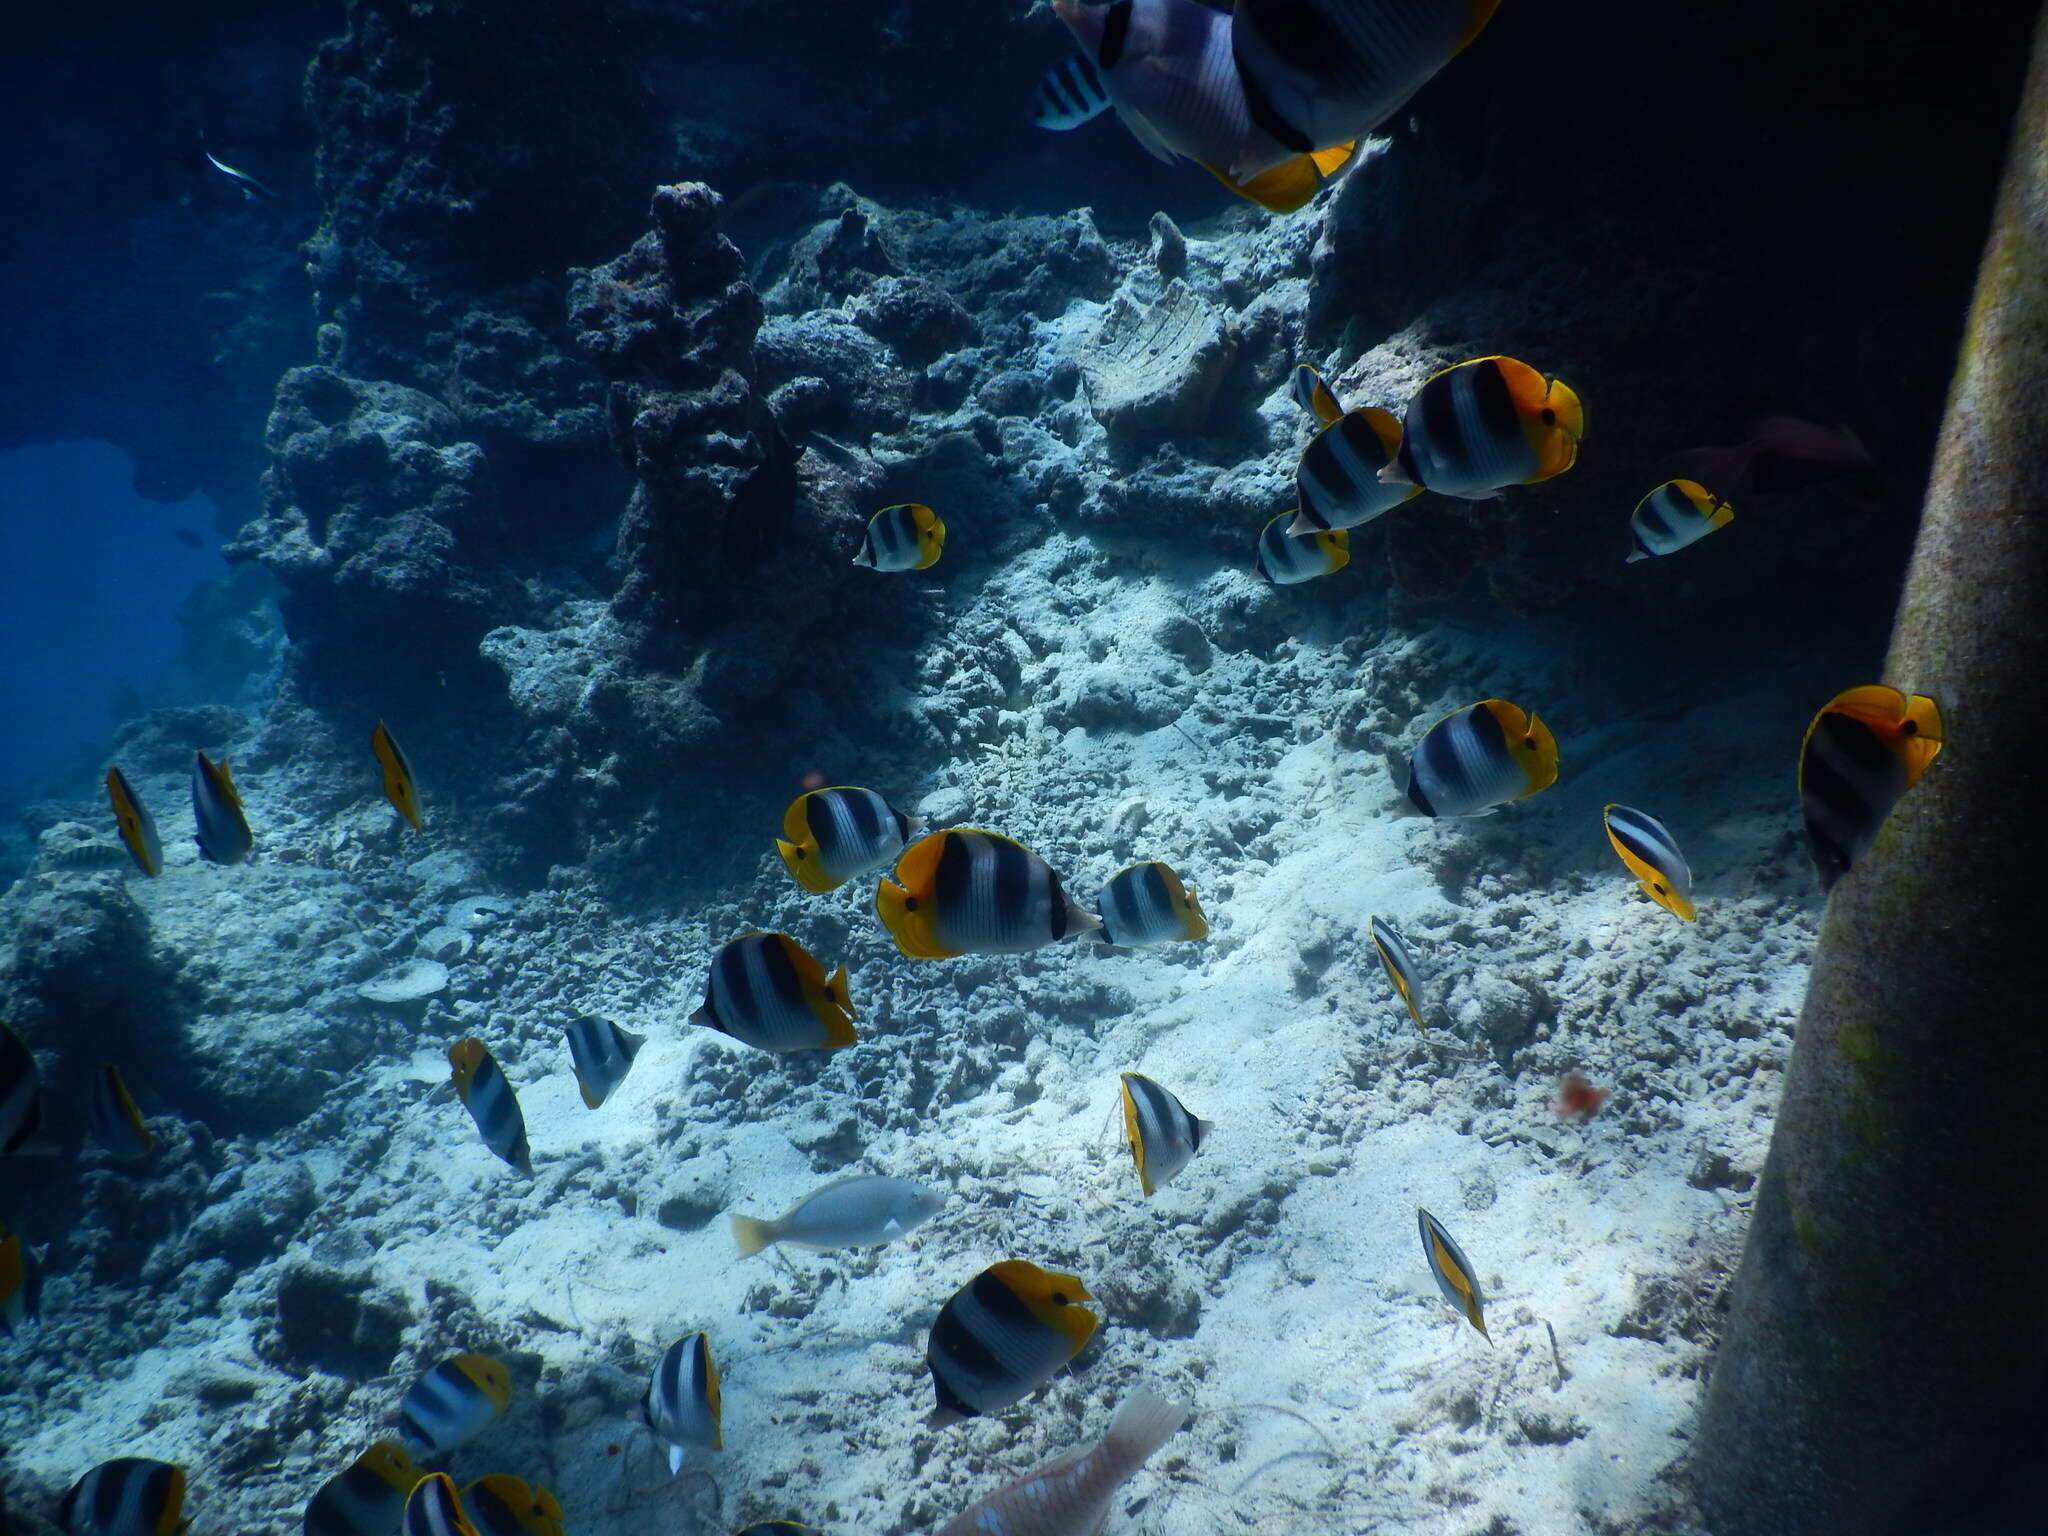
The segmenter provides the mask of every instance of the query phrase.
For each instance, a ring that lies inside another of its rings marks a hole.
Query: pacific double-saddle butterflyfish
[[[105,1461],[86,1472],[64,1496],[58,1507],[58,1523],[72,1536],[174,1536],[184,1528],[182,1511],[187,1489],[186,1475],[181,1466],[149,1458],[123,1457]]]
[[[883,1245],[900,1239],[938,1213],[948,1199],[946,1192],[929,1189],[910,1180],[858,1173],[829,1183],[799,1201],[780,1217],[767,1220],[732,1214],[729,1220],[741,1257],[749,1257],[772,1245],[785,1243],[818,1252]]]
[[[1392,923],[1373,915],[1368,919],[1371,938],[1382,965],[1397,996],[1419,1028],[1428,1029],[1422,1011],[1424,998],[1420,974],[1403,936]]]
[[[1545,481],[1573,467],[1585,426],[1581,401],[1569,387],[1510,357],[1491,356],[1448,367],[1427,380],[1405,409],[1400,446],[1394,460],[1378,472],[1388,484],[1414,484],[1453,498],[1478,500],[1494,497],[1503,487]]]
[[[1031,119],[1036,126],[1052,131],[1071,131],[1110,109],[1111,104],[1091,59],[1083,53],[1074,53],[1046,72],[1034,95]]]
[[[928,1421],[934,1428],[980,1414],[999,1413],[1038,1389],[1083,1348],[1097,1327],[1097,1314],[1080,1303],[1093,1299],[1077,1277],[1044,1269],[1029,1261],[1007,1260],[984,1269],[944,1304],[929,1333],[926,1355],[938,1403]]]
[[[1507,701],[1489,699],[1453,712],[1430,727],[1413,752],[1396,816],[1471,817],[1491,814],[1502,805],[1535,794],[1555,783],[1560,768],[1556,739],[1540,718]]]
[[[819,1530],[796,1521],[784,1520],[771,1520],[752,1524],[737,1532],[734,1536],[824,1536]]]
[[[1301,408],[1317,417],[1321,426],[1327,426],[1337,421],[1345,414],[1344,408],[1324,382],[1316,369],[1309,364],[1298,364],[1290,377],[1289,388],[1290,396]]]
[[[109,766],[105,782],[120,837],[137,866],[145,876],[156,877],[162,867],[162,845],[154,820],[118,766]]]
[[[820,895],[890,864],[923,827],[922,819],[902,813],[876,791],[849,785],[812,790],[794,800],[785,811],[777,850],[787,870],[806,891]]]
[[[444,1360],[422,1375],[407,1392],[398,1409],[400,1437],[412,1454],[442,1458],[464,1444],[506,1411],[511,1401],[511,1381],[505,1364],[492,1357],[466,1352]]]
[[[202,858],[215,864],[232,865],[241,861],[253,847],[253,837],[246,819],[243,806],[226,758],[215,764],[202,752],[195,751],[191,787],[196,841]]]
[[[524,1117],[513,1088],[489,1049],[477,1037],[466,1037],[450,1045],[448,1055],[454,1087],[490,1151],[513,1168],[530,1176],[533,1171]]]
[[[884,508],[870,519],[860,548],[852,563],[882,572],[898,572],[929,569],[942,555],[947,527],[928,505],[909,503]]]
[[[663,1354],[654,1371],[642,1403],[642,1416],[649,1427],[668,1448],[671,1473],[679,1473],[688,1450],[722,1451],[722,1408],[718,1374],[705,1333],[699,1330],[676,1341]]]
[[[462,1498],[479,1536],[564,1536],[564,1517],[562,1507],[551,1491],[541,1485],[531,1485],[514,1475],[501,1473],[484,1476],[463,1489]]]
[[[415,831],[421,830],[423,822],[413,774],[406,756],[381,719],[373,731],[372,745],[374,754],[381,770],[384,794],[394,808]]]
[[[0,1335],[20,1338],[29,1323],[39,1320],[43,1277],[42,1259],[19,1232],[12,1231],[0,1222]]]
[[[402,1536],[481,1536],[465,1515],[454,1480],[447,1473],[435,1472],[425,1475],[409,1494],[403,1507],[401,1529]]]
[[[1155,861],[1130,866],[1112,878],[1095,901],[1103,940],[1114,945],[1130,947],[1207,939],[1209,927],[1195,891],[1185,885],[1170,865]]]
[[[1686,922],[1695,921],[1695,909],[1691,897],[1691,872],[1677,844],[1664,824],[1646,813],[1618,804],[1609,804],[1602,810],[1605,828],[1616,853],[1652,899]]]
[[[1418,1229],[1430,1270],[1446,1302],[1490,1342],[1483,1315],[1483,1296],[1473,1268],[1457,1244],[1439,1222],[1425,1209],[1418,1207]]]
[[[323,1484],[306,1506],[303,1524],[304,1536],[391,1536],[400,1526],[406,1499],[425,1474],[395,1440],[378,1440],[358,1456],[347,1468]]]
[[[583,1015],[563,1028],[583,1103],[592,1110],[599,1108],[625,1079],[646,1037],[624,1030],[611,1021],[594,1015]]]
[[[1299,516],[1298,511],[1284,512],[1267,523],[1258,537],[1255,570],[1268,581],[1280,585],[1298,584],[1334,572],[1348,563],[1350,534],[1345,530],[1321,531],[1296,539],[1289,530]]]
[[[1296,466],[1297,513],[1287,532],[1298,539],[1317,532],[1358,527],[1422,493],[1420,485],[1388,483],[1379,478],[1382,470],[1395,459],[1402,441],[1402,426],[1391,413],[1373,407],[1351,411],[1322,429],[1307,446]]]
[[[1630,517],[1631,549],[1624,563],[1633,563],[1648,558],[1669,555],[1730,524],[1734,515],[1730,505],[1693,480],[1675,479],[1656,487],[1637,504]]]
[[[1186,1167],[1213,1129],[1213,1123],[1194,1116],[1175,1095],[1150,1078],[1134,1072],[1120,1073],[1122,1104],[1126,1134],[1144,1197],[1149,1197]]]
[[[53,1141],[45,1134],[39,1070],[33,1054],[12,1028],[0,1023],[0,1156],[50,1155],[57,1150]]]
[[[1844,691],[1822,708],[1809,727],[1801,749],[1798,785],[1809,845],[1824,893],[1865,855],[1899,798],[1918,780],[1942,749],[1944,730],[1941,713],[1934,700],[1883,685],[1866,685]]]
[[[897,860],[893,877],[878,882],[875,911],[906,957],[941,960],[965,953],[1021,954],[1099,927],[1101,919],[1072,902],[1054,871],[1039,856],[1009,838],[979,829],[953,829],[930,834],[912,845]]]
[[[93,1139],[113,1156],[128,1160],[145,1158],[154,1150],[154,1139],[117,1066],[103,1065],[94,1076],[88,1098],[88,1126]]]
[[[828,980],[821,963],[788,934],[760,932],[741,935],[721,946],[709,966],[704,1003],[692,1014],[689,1022],[719,1031],[749,1046],[776,1053],[807,1049],[835,1050],[857,1042],[845,966],[839,966]]]

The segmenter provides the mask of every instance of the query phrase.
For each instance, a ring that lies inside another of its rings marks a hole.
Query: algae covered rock
[[[1205,425],[1225,375],[1236,355],[1236,341],[1221,310],[1201,300],[1182,280],[1171,281],[1157,300],[1142,304],[1125,292],[1112,300],[1093,336],[1078,354],[1090,407],[1103,428],[1116,436],[1200,432]]]

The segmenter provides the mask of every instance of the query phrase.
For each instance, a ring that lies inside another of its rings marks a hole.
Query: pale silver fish
[[[785,1243],[819,1252],[884,1245],[899,1239],[938,1213],[949,1195],[900,1178],[858,1174],[829,1183],[810,1194],[778,1218],[768,1221],[732,1213],[729,1220],[742,1257],[749,1257],[774,1244]]]

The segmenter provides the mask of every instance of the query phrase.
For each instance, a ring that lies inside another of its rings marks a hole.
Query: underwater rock
[[[378,1289],[367,1269],[336,1266],[307,1258],[295,1258],[282,1267],[277,1283],[274,1344],[262,1352],[278,1363],[298,1370],[313,1369],[356,1380],[369,1380],[390,1371],[413,1317],[401,1298]]]
[[[1199,299],[1184,281],[1173,280],[1157,300],[1142,305],[1125,292],[1112,300],[1096,331],[1078,355],[1092,411],[1107,431],[1116,436],[1196,434],[1203,429],[1223,378],[1235,355],[1236,343],[1221,311]]]
[[[914,364],[924,364],[971,341],[976,329],[972,316],[949,292],[924,278],[883,277],[852,305],[851,316],[857,326],[890,345],[899,356]]]
[[[444,990],[448,980],[448,967],[438,959],[415,958],[365,983],[357,989],[360,996],[372,1002],[394,1004],[415,1002]]]

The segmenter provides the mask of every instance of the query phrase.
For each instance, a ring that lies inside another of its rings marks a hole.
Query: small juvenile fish
[[[1691,897],[1691,876],[1688,864],[1665,825],[1650,815],[1616,803],[1604,807],[1603,818],[1610,841],[1624,864],[1654,900],[1688,923],[1695,920],[1695,909]]]
[[[1120,946],[1140,946],[1179,941],[1199,941],[1207,938],[1210,929],[1194,889],[1185,886],[1176,872],[1167,864],[1155,861],[1130,866],[1113,877],[1096,899],[1096,911],[1101,920],[1103,941]]]
[[[1427,380],[1406,408],[1396,459],[1378,472],[1388,484],[1414,484],[1453,498],[1477,500],[1495,497],[1503,487],[1545,481],[1573,467],[1584,428],[1583,408],[1576,394],[1560,380],[1549,380],[1523,362],[1504,356],[1489,356],[1446,368]]]
[[[1846,689],[1822,708],[1809,727],[1802,746],[1798,782],[1807,835],[1823,892],[1828,891],[1868,850],[1899,798],[1915,783],[1942,749],[1944,729],[1940,710],[1933,700],[1879,684]]]
[[[1313,367],[1307,364],[1299,364],[1290,377],[1289,390],[1291,398],[1303,409],[1315,415],[1324,427],[1335,422],[1345,414],[1344,409]]]
[[[900,1178],[860,1174],[837,1180],[814,1191],[775,1220],[763,1220],[732,1213],[729,1220],[741,1257],[749,1257],[774,1244],[785,1243],[819,1252],[884,1245],[903,1237],[939,1212],[949,1196]]]
[[[155,1141],[116,1066],[103,1066],[94,1079],[88,1102],[88,1125],[94,1140],[115,1157],[132,1160],[149,1156]]]
[[[870,519],[861,547],[852,563],[883,572],[897,572],[928,569],[940,559],[946,535],[945,523],[927,505],[911,503],[887,507]]]
[[[877,886],[875,911],[906,957],[926,959],[949,958],[963,953],[1008,954],[1026,952],[1099,927],[1101,919],[1072,902],[1054,871],[1039,856],[1007,837],[976,829],[953,829],[930,834],[909,847],[897,860],[893,880],[885,877]]]
[[[1358,527],[1422,493],[1420,485],[1387,484],[1379,473],[1396,458],[1402,442],[1402,425],[1388,412],[1373,407],[1350,411],[1319,431],[1306,447],[1297,465],[1296,486],[1299,510],[1287,533],[1300,539],[1321,531]]]
[[[1566,1073],[1560,1081],[1558,1099],[1553,1109],[1560,1118],[1574,1118],[1582,1122],[1588,1120],[1599,1111],[1610,1096],[1610,1090],[1594,1086],[1584,1075],[1574,1070]]]
[[[237,185],[245,200],[252,200],[259,195],[265,198],[275,198],[275,192],[252,176],[223,162],[202,146],[202,153],[211,167]]]
[[[42,1259],[22,1236],[0,1223],[0,1334],[20,1338],[28,1324],[39,1319],[43,1274]]]
[[[0,1023],[0,1156],[53,1155],[57,1149],[44,1131],[39,1069],[31,1051],[11,1028]]]
[[[1066,1453],[977,1501],[941,1529],[937,1536],[1094,1536],[1103,1529],[1112,1500],[1123,1485],[1187,1421],[1194,1405],[1168,1398],[1148,1384],[1140,1384],[1124,1402],[1103,1439],[1087,1450]]]
[[[1396,817],[1474,817],[1492,814],[1503,804],[1535,794],[1555,783],[1560,768],[1556,739],[1541,719],[1504,700],[1489,699],[1453,712],[1429,728],[1414,751]]]
[[[1418,1228],[1430,1269],[1445,1301],[1490,1342],[1483,1315],[1483,1296],[1471,1266],[1456,1243],[1438,1221],[1425,1209],[1418,1207]]]
[[[304,1536],[390,1536],[399,1529],[407,1497],[425,1474],[395,1440],[379,1440],[362,1453],[351,1465],[322,1485],[306,1506],[303,1525]]]
[[[665,1351],[654,1372],[641,1407],[646,1424],[669,1447],[669,1463],[672,1475],[680,1471],[687,1450],[722,1451],[722,1410],[718,1374],[708,1346],[708,1335],[700,1331],[678,1340]]]
[[[448,1051],[453,1084],[488,1148],[509,1165],[530,1176],[533,1172],[524,1118],[515,1093],[487,1047],[476,1037],[467,1037],[452,1044]]]
[[[447,1473],[429,1473],[417,1483],[405,1502],[402,1515],[402,1536],[481,1536],[464,1514],[455,1483]]]
[[[611,1021],[592,1015],[584,1015],[564,1027],[574,1073],[585,1105],[592,1110],[600,1107],[625,1078],[646,1038],[624,1030]]]
[[[462,1493],[479,1536],[564,1536],[564,1517],[560,1503],[548,1489],[509,1474],[490,1474],[472,1483]]]
[[[1392,923],[1374,916],[1369,916],[1369,928],[1373,942],[1383,967],[1396,993],[1419,1028],[1428,1029],[1422,1013],[1423,994],[1419,972],[1403,937]]]
[[[1630,517],[1632,548],[1624,563],[1671,554],[1730,524],[1734,515],[1728,504],[1695,481],[1676,479],[1656,487],[1637,504]]]
[[[729,941],[714,954],[707,979],[705,1000],[689,1022],[719,1031],[756,1048],[777,1053],[806,1049],[835,1050],[857,1042],[844,964],[828,980],[820,962],[786,933],[747,933]]]
[[[1148,1198],[1185,1168],[1213,1129],[1213,1123],[1192,1115],[1175,1095],[1151,1079],[1133,1071],[1120,1074],[1125,1129],[1144,1196]]]
[[[373,731],[372,745],[374,754],[381,768],[384,793],[392,805],[415,831],[422,830],[422,816],[417,797],[415,780],[407,758],[381,719]]]
[[[202,752],[195,752],[191,783],[196,839],[202,858],[215,864],[232,865],[245,858],[253,845],[253,838],[226,759],[216,765]]]
[[[904,814],[873,790],[846,785],[812,790],[796,798],[786,810],[777,850],[788,871],[806,891],[821,895],[892,862],[923,827],[923,819]]]
[[[969,1417],[1003,1411],[1042,1386],[1087,1343],[1097,1327],[1097,1314],[1078,1303],[1093,1299],[1076,1276],[1046,1270],[1029,1261],[1009,1260],[988,1267],[954,1294],[941,1309],[928,1335],[927,1360],[938,1402],[927,1423],[936,1428]]]
[[[1046,72],[1034,96],[1031,121],[1039,128],[1054,131],[1071,131],[1110,109],[1111,104],[1091,59],[1083,53],[1074,53]]]
[[[58,1523],[72,1536],[176,1536],[183,1528],[182,1510],[187,1490],[186,1474],[180,1466],[148,1458],[124,1457],[103,1462],[86,1472],[68,1491],[58,1507]]]
[[[1299,538],[1290,535],[1290,528],[1299,517],[1299,512],[1284,512],[1267,523],[1258,538],[1255,571],[1271,583],[1285,585],[1298,584],[1339,570],[1350,561],[1348,530],[1321,531]]]
[[[487,1355],[463,1353],[444,1360],[422,1375],[406,1393],[399,1410],[400,1440],[412,1455],[442,1457],[462,1446],[509,1408],[512,1388],[505,1364]]]
[[[106,784],[120,837],[137,866],[145,876],[154,877],[160,873],[162,865],[162,845],[154,820],[118,766],[109,766],[106,776]]]

